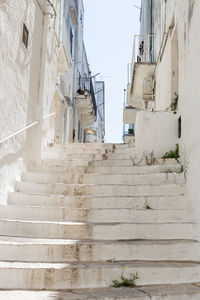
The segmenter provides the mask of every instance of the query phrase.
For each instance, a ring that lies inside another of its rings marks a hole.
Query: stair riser
[[[140,185],[144,185],[175,184],[184,184],[184,176],[181,174],[159,174],[137,175],[129,176],[131,175],[108,175],[102,174],[104,175],[90,174],[76,174],[60,175],[54,174],[32,173],[24,173],[22,176],[22,180],[37,183],[54,183],[77,184],[117,184]]]
[[[89,195],[94,196],[92,195],[99,196],[167,196],[184,195],[184,187],[177,185],[150,186],[148,185],[135,186],[127,185],[78,185],[56,184],[42,184],[23,182],[17,182],[14,189],[18,192],[31,193],[50,194],[69,195],[80,196]]]
[[[119,279],[124,268],[120,267],[113,267],[107,268],[89,268],[79,269],[75,268],[55,269],[24,269],[19,268],[19,269],[6,268],[0,270],[0,276],[1,280],[0,284],[0,288],[9,289],[29,289],[33,290],[38,289],[64,290],[70,288],[89,288],[106,287],[111,284],[113,279]],[[162,268],[162,277],[160,273],[160,268],[154,267],[150,268],[140,267],[136,268],[132,267],[127,267],[124,271],[124,276],[129,277],[131,273],[138,272],[139,278],[136,282],[139,285],[166,284],[192,283],[198,281],[200,277],[200,266],[198,267],[194,267],[182,268],[174,267],[172,272],[171,268]]]
[[[52,262],[63,263],[68,262],[109,261],[116,260],[114,261],[128,260],[167,261],[167,260],[174,261],[200,261],[200,250],[199,245],[190,243],[173,244],[163,245],[152,245],[154,244],[146,245],[130,245],[132,244],[121,245],[116,243],[108,245],[103,244],[101,245],[58,245],[32,244],[13,245],[9,244],[0,245],[1,261],[41,262],[45,262],[54,263]]]
[[[8,203],[13,205],[48,206],[56,206],[76,208],[119,208],[140,209],[144,209],[147,204],[153,209],[165,209],[167,210],[172,209],[176,209],[183,210],[187,208],[187,200],[184,196],[158,197],[95,197],[82,197],[76,196],[72,197],[68,196],[48,196],[25,194],[20,193],[14,192],[16,193],[10,193],[8,199]]]
[[[70,239],[87,239],[114,240],[124,239],[122,240],[140,239],[195,239],[194,232],[194,225],[185,223],[185,224],[174,223],[156,224],[127,224],[108,224],[110,225],[102,224],[98,225],[92,224],[94,225],[86,224],[88,225],[80,224],[66,224],[30,222],[10,221],[0,221],[0,235],[9,236],[47,238]]]
[[[43,160],[43,164],[53,166],[84,166],[103,167],[126,167],[130,167],[130,166],[134,167],[135,165],[133,161],[129,158],[121,159],[112,159],[108,158],[107,160],[100,158],[99,160],[89,159],[83,159],[79,158],[75,159],[71,159],[67,158],[69,159],[52,159],[44,161]],[[144,161],[139,164],[142,166],[146,166],[146,162]],[[175,161],[173,164],[178,166],[178,163]],[[160,165],[159,162],[158,165]]]
[[[33,166],[29,168],[31,172],[32,171],[56,173],[87,173],[108,174],[113,174],[121,175],[125,174],[130,175],[149,174],[154,173],[160,173],[158,172],[167,173],[171,172],[174,173],[180,173],[181,171],[181,167],[176,165],[166,165],[162,166],[158,165],[148,167],[144,166],[138,167],[134,167],[130,166],[121,168],[122,167],[104,167],[82,166],[70,166],[72,167],[66,166],[54,166],[44,165],[44,164],[40,166]]]
[[[78,149],[80,148],[74,149],[66,149],[66,147],[64,151],[64,149],[55,149],[45,150],[43,153],[43,157],[51,157],[54,155],[74,155],[99,155],[115,153],[115,150],[102,148],[103,149]],[[116,150],[117,151],[122,151],[120,150]],[[127,151],[126,151],[127,153],[129,152]]]
[[[132,147],[128,144],[121,144],[103,143],[86,143],[82,144],[78,143],[71,143],[64,145],[65,144],[59,145],[60,144],[55,144],[49,147],[49,150],[54,151],[57,149],[64,150],[77,150],[75,149],[81,150],[86,149],[84,150],[89,150],[93,149],[98,150],[102,149],[121,150],[129,149]]]
[[[113,160],[115,159],[101,160],[103,159],[96,160],[84,159],[78,158],[80,159],[62,159],[64,160],[58,159],[53,159],[41,162],[43,164],[51,166],[92,166],[97,167],[102,166],[100,167],[117,166],[124,167],[129,166],[133,166],[133,164],[131,160],[129,159]]]
[[[108,160],[126,159],[130,159],[131,153],[113,153],[112,151],[105,153],[105,150],[104,153],[98,153],[90,154],[86,152],[84,153],[68,153],[64,152],[58,153],[53,152],[47,153],[44,156],[45,159],[66,160],[75,159],[89,160],[87,161],[96,160],[105,160],[110,159]]]
[[[115,296],[115,293],[111,292],[105,292],[105,288],[102,293],[98,290],[95,289],[91,295],[86,295],[87,291],[76,290],[71,292],[48,292],[42,291],[38,292],[26,291],[4,291],[0,292],[0,300],[36,300],[34,299],[41,300],[97,300],[95,299],[105,300],[151,300],[149,299],[156,300],[200,300],[200,292],[194,291],[193,292],[185,290],[185,292],[175,293],[170,294],[172,295],[167,295],[167,291],[160,292],[157,288],[152,297],[148,296],[148,291],[143,293],[143,286],[135,289],[131,289],[131,293],[127,291],[127,293],[120,291],[120,295]],[[123,292],[125,294],[122,296]]]
[[[141,210],[123,209],[99,209],[95,210],[85,209],[73,209],[49,207],[24,207],[14,206],[12,207],[0,206],[0,219],[23,220],[62,222],[128,222],[150,223],[177,222],[192,222],[192,218],[191,214],[185,211],[173,210],[175,211],[165,210],[159,210],[145,209]]]

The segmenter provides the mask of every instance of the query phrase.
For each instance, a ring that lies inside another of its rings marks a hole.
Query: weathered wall
[[[174,27],[171,31],[167,40],[166,46],[163,53],[163,58],[159,63],[156,72],[156,107],[159,109],[165,109],[170,103],[172,97],[171,90],[173,87],[173,76],[178,75],[177,94],[179,95],[178,110],[177,116],[181,116],[182,120],[182,136],[179,142],[181,149],[183,163],[187,170],[188,179],[187,184],[187,193],[191,201],[191,207],[195,210],[196,220],[200,223],[200,191],[199,187],[200,177],[200,155],[200,141],[198,132],[200,128],[200,120],[199,116],[200,106],[199,74],[200,56],[200,42],[199,38],[200,18],[200,2],[196,0],[189,0],[181,1],[168,0],[166,4],[166,32],[174,17]],[[171,74],[177,72],[171,72],[174,66],[176,53],[172,49],[172,40],[176,29],[178,37],[178,53],[177,58],[178,74]],[[163,13],[161,18],[165,18],[165,13]]]
[[[0,86],[0,94],[1,112],[0,116],[1,138],[4,138],[22,128],[29,122],[31,123],[33,119],[27,120],[27,113],[29,109],[29,82],[31,74],[31,62],[33,47],[34,24],[36,15],[37,14],[35,5],[33,1],[14,1],[0,1],[0,8],[1,13],[0,24],[0,39],[1,43],[0,68],[1,75]],[[13,182],[15,179],[19,179],[21,170],[23,166],[23,158],[25,154],[26,134],[22,134],[1,145],[0,146],[0,168],[0,194],[1,200],[5,200],[7,191],[9,189],[13,189]],[[22,34],[23,22],[25,22],[29,30],[29,47],[27,51],[22,43]]]
[[[175,150],[175,146],[177,142],[177,133],[178,129],[177,122],[177,116],[170,112],[161,111],[157,112],[141,111],[137,113],[135,131],[136,154],[141,156],[145,153],[153,153],[154,158],[159,158],[163,156],[167,152],[171,150]]]
[[[49,17],[43,15],[37,0],[23,1],[18,0],[14,1],[9,0],[7,1],[0,1],[0,42],[1,46],[0,55],[0,100],[1,106],[0,125],[2,129],[0,135],[1,139],[23,128],[27,125],[37,120],[41,120],[44,115],[54,111],[54,99],[57,70],[57,54],[58,40],[51,34],[53,19],[49,22]],[[7,192],[13,190],[14,185],[14,181],[19,179],[22,169],[32,160],[36,160],[40,158],[42,136],[45,143],[49,138],[49,120],[44,122],[0,145],[0,202],[5,202],[7,198]],[[22,37],[23,23],[25,23],[29,31],[29,39],[28,48],[26,49],[22,42]],[[59,8],[57,17],[59,18]]]

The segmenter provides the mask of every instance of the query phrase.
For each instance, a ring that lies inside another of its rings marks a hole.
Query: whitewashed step
[[[109,150],[104,153],[88,154],[87,152],[83,153],[72,153],[62,152],[60,151],[55,153],[54,151],[47,153],[44,155],[45,159],[49,159],[60,160],[64,161],[65,160],[77,159],[81,159],[89,161],[98,160],[108,160],[125,159],[129,159],[132,157],[130,153],[113,153],[110,151]]]
[[[108,167],[80,166],[67,166],[59,165],[57,166],[53,165],[49,165],[41,164],[43,165],[35,166],[31,166],[29,169],[33,171],[44,172],[68,173],[87,173],[108,174],[116,174],[120,175],[126,174],[133,175],[156,173],[181,173],[181,166],[179,165],[167,165],[169,164],[163,165],[141,166],[129,166],[121,168],[122,167]]]
[[[74,143],[62,144],[58,144],[54,143],[56,144],[52,144],[47,148],[52,149],[72,149],[72,150],[77,149],[110,149],[119,150],[132,148],[133,147],[129,144],[119,143],[112,144],[114,143]]]
[[[190,262],[186,263],[180,262],[144,262],[140,261],[132,262],[121,261],[123,262],[111,263],[72,263],[56,264],[44,263],[0,262],[0,288],[9,289],[24,289],[41,290],[45,289],[58,290],[63,290],[77,288],[89,288],[108,287],[114,279],[120,280],[121,273],[123,272],[125,277],[128,277],[132,273],[138,272],[139,279],[135,281],[137,285],[169,284],[192,283],[198,282],[200,275],[200,264]]]
[[[168,196],[183,195],[186,188],[182,185],[178,185],[172,184],[153,186],[155,185],[139,185],[135,186],[129,185],[90,185],[82,184],[69,185],[60,183],[50,184],[45,184],[25,182],[15,182],[15,190],[19,192],[29,193],[48,194],[52,194],[82,196],[86,195],[105,196]]]
[[[43,164],[51,166],[80,166],[107,167],[126,167],[130,166],[134,167],[135,165],[134,161],[130,158],[120,159],[110,159],[112,158],[104,159],[86,159],[82,158],[78,158],[55,159],[47,159],[42,161],[42,165]],[[163,165],[168,164],[179,165],[179,164],[176,160],[172,160],[165,162],[162,160],[158,160],[156,164],[157,165]],[[144,162],[140,164],[143,165],[145,166],[147,164]]]
[[[23,206],[10,206],[0,205],[0,219],[22,220],[39,221],[66,222],[108,222],[112,223],[121,222],[158,223],[162,223],[166,222],[170,223],[177,222],[193,222],[192,214],[187,211],[181,210],[163,210],[143,209],[139,210],[131,209],[121,209],[123,208],[118,209],[114,208],[108,209],[101,209],[69,208],[50,206],[37,207]]]
[[[54,153],[56,156],[59,155],[95,155],[104,154],[115,153],[115,150],[111,149],[100,148],[98,149],[92,148],[94,149],[86,149],[82,148],[68,149],[66,147],[64,148],[50,148],[52,147],[45,149],[43,152],[43,156],[46,157],[50,156],[51,157],[52,157]],[[127,151],[126,151],[127,153],[129,152]],[[121,150],[120,151],[121,153]]]
[[[86,289],[70,290],[69,292],[35,291],[21,291],[17,290],[11,291],[0,291],[0,300],[56,300],[60,299],[65,300],[126,300],[166,300],[200,300],[200,288],[198,283],[189,284],[185,284],[174,285],[157,285],[143,286],[132,288],[110,288],[110,287],[98,289]]]
[[[109,261],[133,260],[150,261],[179,261],[200,261],[200,246],[198,242],[186,240],[156,240],[109,241],[92,241],[70,240],[21,238],[5,237],[0,237],[0,261],[7,261],[38,262],[57,262],[61,263],[66,262]]]
[[[151,165],[151,162],[150,158],[146,159],[144,158],[141,162],[141,157],[139,160],[134,154],[133,150],[127,149],[125,150],[127,151],[120,151],[104,150],[106,151],[98,150],[93,150],[91,154],[90,152],[89,154],[87,150],[82,151],[79,149],[80,150],[68,151],[52,151],[46,152],[43,157],[47,160],[51,160],[56,161],[60,160],[63,162],[66,160],[76,159],[80,159],[90,161],[98,160],[96,161],[119,160],[130,160],[131,164],[137,165]],[[178,161],[175,159],[166,159],[156,158],[152,163],[154,165],[158,164],[162,165],[167,164],[178,164]]]
[[[188,205],[188,201],[185,196],[147,196],[143,197],[138,196],[134,197],[118,197],[120,196],[112,197],[107,197],[73,196],[51,195],[43,195],[23,193],[13,192],[9,193],[8,202],[9,204],[14,205],[47,206],[57,206],[77,208],[125,208],[140,209],[144,209],[147,205],[153,209],[177,209],[182,210],[186,209]]]
[[[73,222],[58,222],[36,221],[28,221],[6,220],[0,220],[0,235],[11,236],[41,238],[70,239],[118,240],[121,239],[125,240],[140,239],[187,239],[196,240],[196,226],[191,223],[144,223],[146,224],[138,223],[95,223]]]
[[[74,173],[62,174],[63,173],[58,174],[38,172],[27,172],[22,174],[22,180],[37,183],[54,183],[77,184],[112,184],[143,185],[148,185],[171,184],[182,184],[186,181],[183,174],[162,173],[141,175],[127,175],[95,174],[72,174]]]
[[[97,160],[91,159],[93,160],[87,159],[83,159],[79,157],[80,158],[76,158],[56,159],[47,159],[41,162],[43,164],[51,166],[95,166],[105,166],[103,167],[110,166],[125,166],[123,167],[129,166],[133,166],[132,160],[130,159],[119,159],[121,160],[111,159],[103,160],[101,159]]]

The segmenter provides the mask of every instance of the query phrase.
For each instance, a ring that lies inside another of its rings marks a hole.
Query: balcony
[[[93,87],[92,81],[90,78],[90,90],[79,90],[78,89],[77,94],[75,99],[78,112],[81,116],[81,120],[83,125],[86,126],[88,126],[96,121],[96,117],[97,111],[95,95]]]
[[[155,60],[154,56],[153,37],[152,35],[142,36],[144,35],[135,35],[134,37],[133,54],[131,74],[131,80],[129,80],[129,84],[127,88],[127,101],[128,105],[141,109],[142,105],[142,101],[154,101],[154,75],[155,65],[154,60]]]
[[[64,18],[63,17],[61,23],[60,42],[59,52],[58,61],[58,73],[63,74],[66,72],[68,72],[71,67],[72,63],[70,49],[71,45],[69,36],[69,32]]]

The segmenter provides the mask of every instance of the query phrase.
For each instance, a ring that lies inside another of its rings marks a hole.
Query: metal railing
[[[154,42],[153,35],[134,35],[133,51],[133,55],[132,60],[134,64],[134,62],[153,63],[154,61]]]
[[[14,133],[0,140],[0,144],[4,143],[5,142],[14,137],[30,128],[39,124],[40,122],[41,121],[36,121],[28,125]],[[49,118],[57,113],[54,113],[56,112],[49,114],[42,118],[42,121]]]

